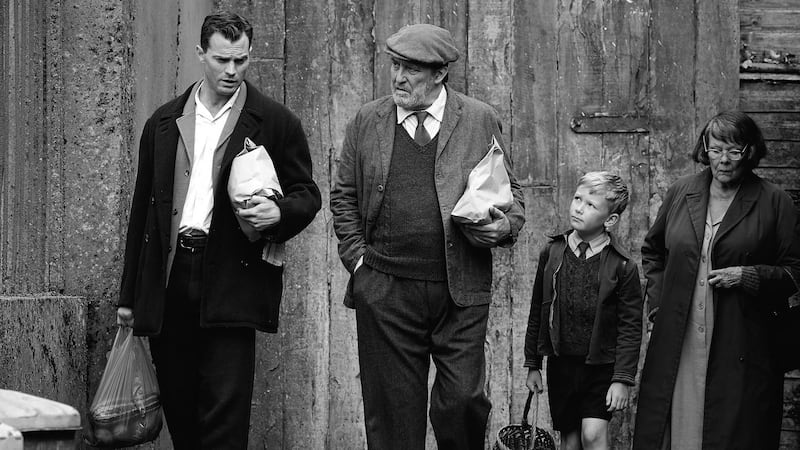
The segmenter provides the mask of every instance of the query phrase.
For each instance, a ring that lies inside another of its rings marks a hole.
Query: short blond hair
[[[628,205],[629,199],[629,189],[619,176],[607,171],[596,171],[584,174],[578,181],[578,187],[584,186],[589,187],[592,194],[602,192],[606,201],[610,203],[610,214],[622,214]]]

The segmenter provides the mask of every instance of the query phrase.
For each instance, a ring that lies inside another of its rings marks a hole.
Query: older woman
[[[642,375],[634,439],[634,449],[777,449],[780,434],[783,374],[777,349],[778,316],[788,309],[788,300],[800,281],[800,250],[798,213],[788,195],[752,172],[767,151],[761,131],[751,118],[740,112],[725,112],[711,119],[702,131],[692,155],[695,161],[710,167],[677,181],[669,190],[642,247],[642,257],[653,328]]]

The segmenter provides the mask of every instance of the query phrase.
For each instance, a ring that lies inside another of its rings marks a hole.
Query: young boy
[[[625,409],[629,402],[629,390],[635,381],[642,330],[642,298],[637,266],[618,245],[608,229],[617,224],[629,200],[628,189],[619,176],[606,172],[589,172],[580,179],[569,209],[569,219],[572,229],[563,234],[552,237],[540,255],[525,341],[525,367],[529,368],[526,384],[531,391],[543,392],[541,369],[543,356],[548,356],[547,374],[549,399],[554,428],[561,433],[561,450],[609,448],[608,423],[613,411]]]

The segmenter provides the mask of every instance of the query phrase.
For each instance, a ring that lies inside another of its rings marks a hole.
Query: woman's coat
[[[759,288],[757,293],[749,293],[740,287],[714,290],[714,309],[715,321],[707,371],[703,441],[703,449],[744,449],[777,448],[781,425],[783,374],[777,349],[779,317],[788,307],[788,297],[796,290],[800,275],[800,227],[797,210],[789,196],[777,187],[753,174],[747,174],[725,216],[712,245],[712,260],[714,269],[732,266],[754,266],[758,274]],[[671,403],[699,261],[712,173],[707,169],[700,173],[682,178],[668,190],[656,219],[645,240],[642,250],[643,267],[647,283],[646,293],[654,323],[642,375],[634,438],[634,449],[659,449],[662,442],[671,409]]]

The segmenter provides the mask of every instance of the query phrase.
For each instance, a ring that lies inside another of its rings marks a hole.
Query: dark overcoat
[[[774,449],[778,447],[782,410],[782,392],[783,378],[778,351],[778,316],[788,309],[788,298],[797,288],[796,280],[800,280],[800,250],[798,214],[789,196],[777,187],[749,172],[745,178],[726,214],[714,239],[711,252],[713,267],[752,266],[757,270],[759,283],[758,292],[747,292],[742,288],[714,289],[714,326],[708,364],[703,425],[703,449]],[[647,235],[642,250],[643,269],[647,280],[646,292],[654,322],[643,370],[635,424],[634,449],[660,449],[671,410],[671,403],[701,250],[712,173],[707,169],[700,173],[679,179],[668,191],[654,223]]]
[[[200,326],[243,326],[276,333],[282,289],[282,267],[268,264],[262,260],[262,250],[266,241],[283,242],[296,235],[312,221],[321,205],[320,193],[312,178],[312,163],[305,134],[299,119],[283,105],[262,95],[251,85],[245,82],[242,87],[246,97],[240,110],[235,106],[238,118],[225,144],[218,148],[214,158],[214,204],[207,246],[204,252]],[[185,141],[193,139],[193,108],[185,108],[196,88],[195,84],[183,94],[159,108],[146,122],[140,142],[139,159],[128,230],[119,306],[131,307],[134,312],[134,330],[137,335],[158,335],[161,329],[169,269],[174,251],[177,222],[175,218],[182,211],[190,166],[180,148],[193,149]],[[245,137],[266,148],[274,163],[284,196],[276,201],[281,213],[280,223],[263,234],[263,238],[251,243],[241,229],[226,191],[233,158],[243,149]],[[178,126],[184,120],[192,123],[189,131],[183,133]],[[188,164],[185,170],[177,170],[181,164]]]

